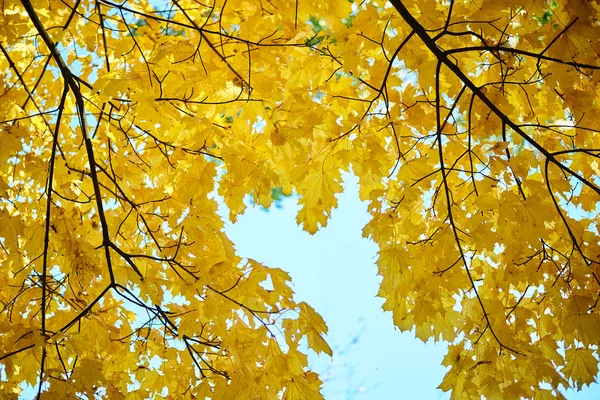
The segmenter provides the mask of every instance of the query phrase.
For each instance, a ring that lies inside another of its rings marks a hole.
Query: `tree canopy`
[[[363,232],[379,246],[380,295],[399,330],[416,329],[417,338],[447,341],[450,347],[442,364],[450,368],[439,387],[456,399],[495,398],[562,398],[561,389],[594,383],[598,370],[600,271],[599,215],[600,187],[600,114],[599,103],[600,4],[585,0],[393,0],[387,1],[175,0],[4,0],[0,24],[0,393],[14,399],[30,384],[40,398],[248,398],[321,399],[319,376],[308,369],[305,348],[332,355],[325,339],[326,323],[308,304],[295,302],[287,272],[238,257],[216,212],[219,200],[227,204],[232,222],[244,211],[247,195],[266,208],[273,203],[272,193],[299,195],[302,207],[296,219],[310,234],[325,226],[341,190],[341,172],[350,171],[359,178],[360,194],[372,217]]]

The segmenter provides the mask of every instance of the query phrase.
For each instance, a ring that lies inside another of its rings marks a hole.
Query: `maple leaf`
[[[6,242],[8,247],[15,250],[18,246],[18,240],[20,236],[24,234],[24,225],[19,215],[12,215],[8,210],[2,209],[4,210],[0,210],[0,236],[3,237]]]
[[[301,375],[297,375],[291,378],[287,389],[283,396],[283,399],[288,400],[298,400],[319,399],[323,398],[320,394],[320,387],[321,383],[318,377],[318,375],[313,372],[308,372]]]
[[[588,385],[596,381],[596,376],[598,372],[598,360],[594,355],[592,350],[581,348],[572,348],[566,350],[565,354],[566,365],[561,372],[568,378],[573,380],[578,390],[581,390],[583,385]]]

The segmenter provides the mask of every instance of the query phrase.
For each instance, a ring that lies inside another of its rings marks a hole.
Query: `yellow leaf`
[[[585,348],[573,348],[565,350],[565,355],[566,365],[561,371],[566,377],[574,382],[579,391],[583,386],[596,382],[596,376],[598,373],[598,359],[594,356],[594,352],[592,350]]]
[[[18,246],[18,240],[20,236],[24,234],[24,226],[19,215],[11,215],[7,210],[3,209],[0,212],[0,236],[6,240],[5,245],[7,247],[10,249],[16,249]]]
[[[320,392],[321,381],[319,380],[318,375],[311,371],[308,371],[301,375],[296,375],[291,378],[283,397],[284,400],[315,400],[324,399]]]
[[[299,318],[306,324],[306,332],[309,347],[316,351],[317,353],[324,352],[330,356],[332,356],[332,350],[324,339],[322,335],[328,333],[328,328],[322,317],[310,306],[303,302],[298,304],[300,308],[300,314]]]
[[[106,382],[106,379],[102,373],[103,364],[98,360],[82,359],[74,371],[74,379],[82,385],[81,387],[86,387],[90,388],[95,385],[100,385]]]

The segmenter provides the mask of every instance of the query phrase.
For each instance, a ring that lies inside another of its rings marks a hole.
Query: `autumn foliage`
[[[0,26],[0,394],[15,399],[27,385],[41,398],[320,399],[320,377],[308,369],[304,349],[333,354],[323,337],[328,327],[311,306],[294,301],[287,272],[238,257],[216,212],[219,200],[227,204],[232,222],[244,211],[247,195],[266,208],[272,203],[271,189],[298,194],[302,208],[296,220],[311,234],[324,227],[342,189],[341,172],[354,172],[372,218],[363,233],[379,245],[378,270],[382,280],[379,293],[398,328],[450,344],[443,362],[449,369],[439,387],[457,399],[562,398],[561,390],[593,383],[598,372],[600,269],[599,217],[600,183],[600,62],[600,4],[587,0],[461,1],[230,0],[222,1],[4,0]]]

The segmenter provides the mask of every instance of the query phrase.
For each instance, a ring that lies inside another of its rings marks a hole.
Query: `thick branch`
[[[96,171],[96,162],[92,143],[87,131],[86,116],[85,112],[84,99],[79,87],[78,81],[66,64],[44,27],[36,13],[34,7],[29,0],[22,0],[23,5],[37,31],[48,48],[52,57],[58,66],[65,83],[65,87],[69,88],[75,98],[76,106],[80,125],[84,139],[90,170],[90,174],[94,190],[97,210],[101,226],[103,238],[103,245],[107,262],[111,284],[114,284],[115,280],[112,266],[109,246],[110,240],[108,226],[103,208],[101,195],[99,181]]]
[[[41,283],[42,288],[41,309],[41,327],[42,335],[45,335],[46,331],[46,285],[48,266],[48,253],[50,237],[51,211],[52,200],[54,172],[56,151],[58,146],[58,135],[66,98],[68,91],[68,89],[65,85],[58,110],[58,114],[53,135],[53,141],[48,171],[48,180],[46,192],[47,197],[45,223],[43,261]]]
[[[400,15],[419,37],[430,51],[434,54],[439,61],[451,71],[502,121],[548,159],[549,161],[568,173],[600,195],[600,188],[556,159],[552,153],[547,150],[524,131],[520,127],[498,108],[494,102],[487,97],[474,82],[470,80],[460,67],[448,58],[449,53],[439,48],[424,28],[414,17],[402,2],[401,0],[389,0]]]

